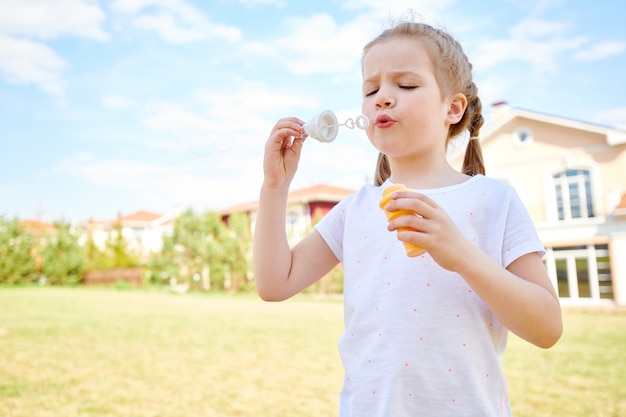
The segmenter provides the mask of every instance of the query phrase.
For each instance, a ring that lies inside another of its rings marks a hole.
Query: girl
[[[346,376],[340,399],[340,416],[423,416],[511,416],[506,382],[500,364],[509,331],[544,349],[554,345],[563,333],[560,304],[541,261],[543,249],[529,216],[512,186],[485,177],[478,136],[483,119],[476,87],[472,80],[471,66],[459,43],[445,32],[422,23],[401,22],[365,46],[362,60],[363,82],[362,111],[372,123],[366,132],[371,143],[380,153],[375,184],[365,186],[338,204],[317,225],[312,233],[291,249],[285,234],[285,214],[288,189],[296,171],[304,140],[303,122],[295,117],[278,120],[265,147],[264,174],[254,241],[254,268],[258,292],[264,300],[278,301],[291,297],[315,282],[341,261],[344,269],[345,331],[338,344]],[[446,160],[447,141],[469,130],[470,137],[462,173],[453,169]],[[389,211],[407,210],[418,215],[403,215],[388,222],[378,203],[383,189],[400,182],[410,189],[394,193],[392,201],[384,208]],[[420,245],[427,253],[416,257],[408,257],[399,241]]]

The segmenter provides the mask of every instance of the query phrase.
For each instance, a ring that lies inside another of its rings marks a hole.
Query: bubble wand
[[[345,126],[350,129],[354,129],[356,127],[363,130],[369,126],[370,122],[365,115],[360,115],[355,119],[349,118],[343,123],[339,123],[335,114],[331,110],[326,110],[311,118],[303,127],[307,135],[323,143],[329,143],[335,140],[337,136],[339,126]]]

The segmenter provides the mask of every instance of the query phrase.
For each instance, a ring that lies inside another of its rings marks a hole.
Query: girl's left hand
[[[399,240],[416,244],[424,248],[435,261],[446,270],[457,271],[460,267],[461,263],[467,258],[468,254],[474,246],[460,231],[444,210],[430,198],[423,194],[411,191],[394,192],[393,199],[387,206],[388,211],[404,210],[413,211],[417,215],[403,215],[388,223],[388,231],[397,231],[397,236]],[[400,231],[401,227],[412,229]]]

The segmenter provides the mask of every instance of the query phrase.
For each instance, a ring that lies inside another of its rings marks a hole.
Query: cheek
[[[364,131],[370,143],[375,144],[373,143],[375,127],[373,123],[374,122],[370,120],[370,124]],[[363,113],[364,114],[367,116],[367,114]]]
[[[376,115],[375,105],[374,107],[371,103],[371,99],[364,97],[362,101],[361,112],[361,113],[367,117],[370,123],[368,129],[372,127],[374,123]]]

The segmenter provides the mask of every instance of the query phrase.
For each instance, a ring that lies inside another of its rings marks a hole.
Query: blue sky
[[[446,29],[461,41],[472,63],[488,121],[490,103],[506,99],[511,106],[626,129],[626,5],[622,2],[546,0],[468,1],[340,0],[293,1],[279,0],[0,0],[0,215],[10,218],[72,221],[107,220],[142,209],[164,214],[179,209],[214,210],[256,199],[262,180],[263,146],[276,119],[293,115],[305,120],[328,108],[342,120],[359,115],[361,94],[360,58],[363,45],[411,7],[427,22]],[[309,139],[292,189],[323,183],[356,189],[372,177],[376,155],[363,132],[342,128],[336,141],[327,145]]]

